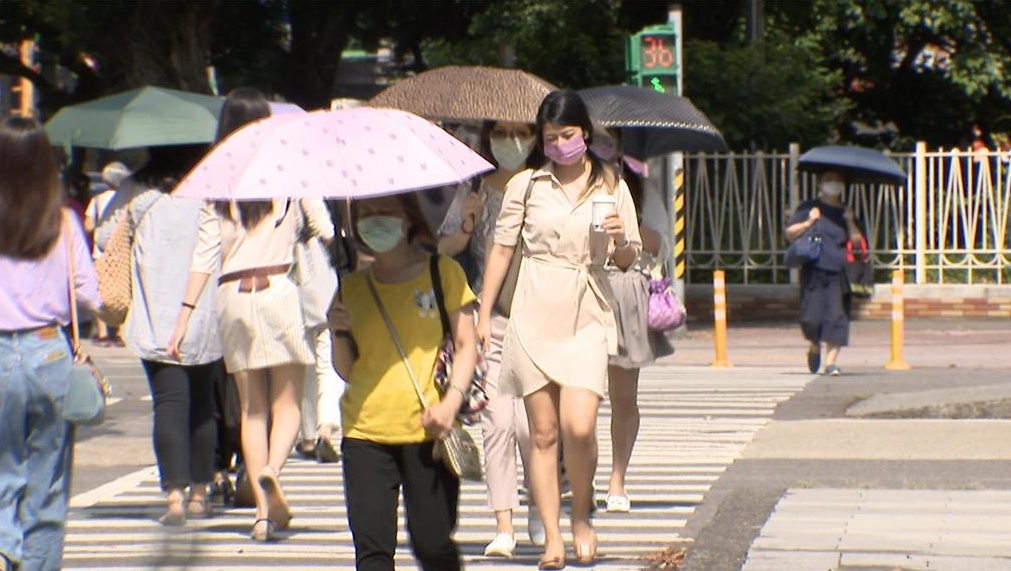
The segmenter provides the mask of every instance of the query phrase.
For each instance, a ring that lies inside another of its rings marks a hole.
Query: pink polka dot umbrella
[[[317,111],[301,114],[278,114],[244,126],[216,145],[180,182],[174,192],[176,196],[209,199],[244,200],[278,198],[362,198],[407,192],[457,183],[493,169],[492,165],[444,130],[426,120],[407,112],[391,109],[359,108],[334,111]]]

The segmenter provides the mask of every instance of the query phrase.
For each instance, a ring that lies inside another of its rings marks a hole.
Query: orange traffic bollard
[[[888,370],[910,370],[910,366],[904,359],[903,355],[904,345],[904,298],[903,291],[904,277],[903,270],[893,270],[892,287],[891,346],[891,360],[884,366]]]
[[[715,360],[710,366],[717,367],[731,367],[732,365],[727,358],[727,327],[726,294],[725,275],[723,270],[715,270],[713,274],[713,283],[714,287],[713,296],[714,337],[715,353]]]

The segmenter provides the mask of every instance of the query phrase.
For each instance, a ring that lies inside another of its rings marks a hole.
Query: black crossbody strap
[[[450,335],[452,331],[445,305],[444,295],[439,268],[439,255],[432,255],[429,262],[430,276],[433,288],[434,295],[438,306],[443,332],[443,336]]]

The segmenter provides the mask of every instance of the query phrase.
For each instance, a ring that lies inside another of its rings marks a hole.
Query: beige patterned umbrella
[[[534,123],[539,106],[544,96],[557,88],[539,77],[517,69],[508,69],[477,66],[449,66],[435,69],[401,80],[380,93],[368,102],[369,106],[401,109],[434,120],[464,123],[474,123],[486,120]]]

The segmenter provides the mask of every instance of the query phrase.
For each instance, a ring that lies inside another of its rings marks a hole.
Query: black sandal
[[[261,542],[270,542],[275,540],[275,533],[276,525],[271,519],[257,519],[254,523],[250,536],[254,541]]]

